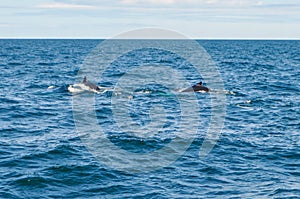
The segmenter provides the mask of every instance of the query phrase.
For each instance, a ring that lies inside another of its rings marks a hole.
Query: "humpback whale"
[[[98,86],[88,81],[86,77],[84,77],[83,81],[80,83],[72,85],[69,85],[68,90],[69,92],[74,93],[78,93],[86,91],[89,91],[99,93],[100,89]]]
[[[191,87],[188,88],[183,90],[183,91],[180,92],[194,92],[201,91],[208,92],[210,91],[209,88],[206,87],[202,85],[202,82],[200,82],[196,84]]]
[[[85,76],[82,82],[85,86],[89,87],[89,89],[93,90],[100,91],[99,87],[96,85],[92,83],[87,80],[86,76]]]

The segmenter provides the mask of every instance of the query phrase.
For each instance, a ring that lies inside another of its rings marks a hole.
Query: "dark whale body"
[[[202,85],[202,82],[200,82],[195,85],[193,85],[193,86],[182,91],[183,92],[195,92],[200,91],[209,92],[209,88],[206,87]]]
[[[86,86],[90,88],[91,89],[98,91],[100,90],[98,86],[90,82],[86,79],[86,76],[85,76],[82,83]]]

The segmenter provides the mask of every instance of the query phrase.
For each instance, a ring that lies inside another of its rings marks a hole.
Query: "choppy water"
[[[144,173],[135,173],[116,170],[97,160],[83,144],[76,131],[72,108],[72,96],[67,89],[68,85],[73,84],[79,68],[90,51],[100,43],[96,40],[0,40],[0,90],[0,198],[7,198],[127,198],[232,198],[296,198],[300,196],[300,71],[300,41],[199,41],[217,64],[223,80],[227,98],[226,105],[227,111],[222,135],[213,150],[204,158],[199,158],[199,151],[207,128],[204,122],[209,122],[209,110],[202,106],[201,113],[203,127],[187,151],[174,163],[158,170]],[[177,100],[167,88],[152,84],[138,90],[132,101],[131,117],[141,125],[149,123],[149,115],[150,105],[160,105],[166,108],[167,121],[164,127],[166,131],[151,138],[145,139],[122,133],[115,132],[108,99],[115,93],[111,91],[96,96],[96,113],[100,125],[107,130],[107,135],[117,147],[136,153],[146,153],[157,150],[170,142],[179,122]],[[150,53],[137,52],[132,56],[131,65],[138,65],[152,59],[158,60],[158,64],[175,65],[182,62],[161,52],[154,56]],[[114,87],[110,80],[123,74],[113,75],[108,69],[106,81],[98,82],[102,87]],[[196,96],[204,105],[209,104],[210,94],[202,93]],[[122,57],[110,70],[122,68]],[[197,77],[189,76],[189,82],[194,83],[198,82]]]

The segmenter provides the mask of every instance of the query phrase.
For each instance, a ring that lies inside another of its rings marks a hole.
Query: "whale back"
[[[91,89],[99,91],[100,90],[98,86],[90,82],[86,79],[86,75],[83,80],[83,84],[86,86],[87,86]]]
[[[193,92],[202,91],[209,92],[209,89],[201,84],[203,83],[201,82],[197,83],[197,84],[182,91],[183,92]]]

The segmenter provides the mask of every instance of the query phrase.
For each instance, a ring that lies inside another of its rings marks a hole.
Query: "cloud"
[[[47,4],[42,4],[34,6],[37,8],[48,9],[76,9],[81,10],[92,9],[96,9],[96,7],[91,5],[77,4],[60,3],[51,3]]]
[[[144,5],[179,5],[183,4],[188,5],[195,6],[238,6],[236,7],[254,5],[261,4],[261,1],[255,0],[119,0],[120,2],[124,4],[139,5],[143,4]]]
[[[12,26],[12,24],[6,23],[0,23],[0,28],[7,28]]]
[[[128,4],[172,4],[176,3],[176,0],[121,0],[121,3]]]

